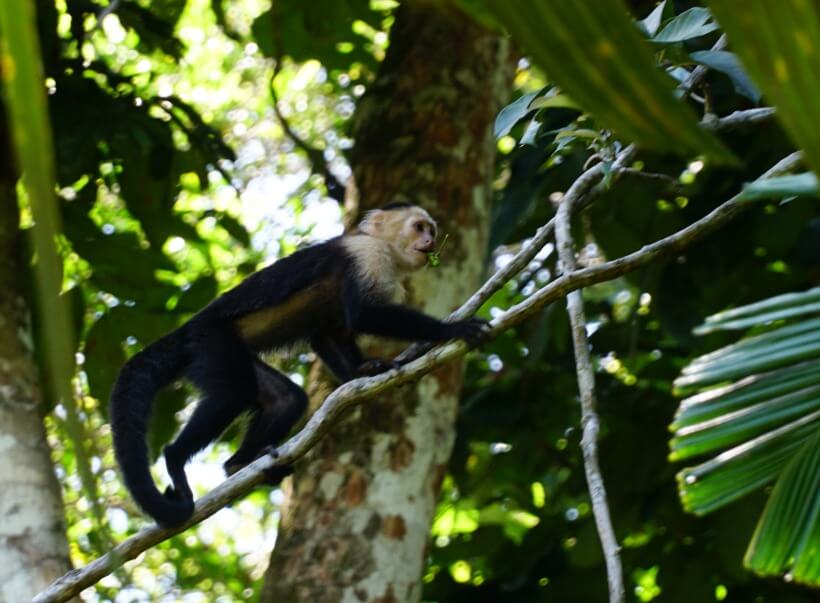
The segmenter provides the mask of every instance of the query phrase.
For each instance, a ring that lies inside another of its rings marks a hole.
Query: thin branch
[[[703,65],[697,65],[689,74],[686,79],[677,87],[683,92],[683,96],[687,96],[689,94],[699,85],[706,75],[709,70],[709,68]],[[722,50],[727,47],[728,43],[727,37],[723,33],[712,47],[711,50],[714,51]]]
[[[576,289],[566,296],[567,312],[570,320],[581,408],[582,439],[581,443],[586,477],[594,516],[606,563],[610,603],[623,603],[625,596],[622,565],[619,553],[620,548],[615,533],[608,504],[604,480],[599,466],[597,445],[600,423],[596,410],[595,378],[589,350],[589,344],[586,332],[586,322],[581,289]],[[558,208],[555,219],[555,237],[558,254],[564,273],[571,273],[577,269],[570,225],[572,208],[570,199],[565,199]]]
[[[446,319],[450,321],[461,320],[473,315],[490,297],[513,277],[525,268],[552,237],[556,218],[552,218],[544,225],[539,228],[533,236],[508,263],[494,273],[475,293]],[[605,174],[604,163],[598,163],[583,172],[573,183],[562,198],[571,200],[572,207],[580,209],[589,205],[602,190],[598,187]],[[637,152],[637,146],[633,144],[626,147],[619,153],[610,167],[615,176],[632,160]],[[412,344],[395,358],[401,363],[418,357],[433,347],[429,344]]]
[[[197,501],[194,514],[186,524],[172,530],[154,526],[148,527],[118,545],[110,552],[84,567],[70,571],[35,597],[32,603],[48,603],[66,601],[149,548],[198,523],[245,494],[264,480],[266,471],[276,466],[295,462],[316,444],[345,410],[355,404],[398,385],[414,381],[446,362],[465,354],[469,348],[464,342],[455,341],[435,348],[423,356],[401,367],[373,377],[357,379],[343,384],[331,393],[302,429],[282,446],[277,457],[263,456],[236,473]],[[494,335],[522,322],[540,310],[543,306],[579,288],[615,278],[652,262],[659,258],[679,251],[721,227],[753,203],[739,201],[737,195],[689,226],[626,256],[591,267],[564,274],[522,302],[510,308],[491,322]],[[788,171],[801,161],[800,152],[785,157],[760,178],[771,177]]]
[[[97,16],[97,21],[96,28],[101,27],[104,19],[110,14],[114,13],[119,7],[121,0],[111,0],[108,5],[99,12]]]
[[[490,297],[513,277],[526,267],[552,237],[554,226],[554,217],[538,229],[534,235],[509,262],[497,271],[459,308],[449,315],[448,320],[460,320],[473,315]],[[589,205],[602,190],[599,185],[604,175],[604,163],[598,163],[583,172],[574,182],[563,198],[573,199],[572,206],[577,211]],[[774,116],[774,108],[765,107],[747,110],[736,111],[721,119],[713,115],[707,116],[700,122],[703,128],[713,131],[721,131],[765,121]],[[610,168],[616,178],[622,173],[632,173],[631,168],[626,167],[637,153],[637,145],[630,145],[619,152]],[[417,358],[433,347],[429,344],[416,343],[410,346],[397,356],[396,360],[401,363]]]
[[[759,123],[771,119],[775,114],[774,108],[768,107],[761,107],[752,109],[736,111],[720,119],[713,114],[706,114],[701,122],[702,127],[709,130],[718,131],[728,131],[746,125]]]
[[[59,602],[68,600],[149,548],[202,521],[264,481],[266,471],[277,465],[293,463],[317,443],[348,407],[401,384],[416,380],[440,365],[465,353],[468,349],[465,343],[456,341],[435,348],[401,367],[373,377],[359,379],[343,384],[328,396],[303,429],[281,446],[276,457],[263,456],[230,477],[197,501],[194,513],[187,523],[171,530],[151,525],[116,546],[113,550],[83,567],[71,570],[36,596],[31,603]],[[524,301],[509,309],[492,322],[493,332],[498,333],[520,323],[550,302],[579,288],[614,278],[688,246],[723,225],[748,206],[739,202],[736,196],[688,227],[624,257],[589,268],[566,273]],[[449,318],[456,319],[471,315],[496,291],[530,262],[550,238],[556,222],[553,218],[538,230],[530,241],[508,264],[498,271]],[[315,170],[324,176],[329,195],[338,200],[336,185],[344,189],[330,171],[321,152],[308,145],[295,134],[279,110],[273,80],[280,67],[278,63],[270,83],[274,109],[286,133],[297,146],[307,153]],[[604,165],[600,163],[581,173],[563,199],[568,209],[587,205],[601,188],[596,188],[604,175]],[[711,130],[727,129],[768,119],[774,114],[773,109],[764,108],[736,112],[724,118],[708,117],[701,124]],[[800,161],[800,154],[795,152],[770,169],[762,178],[785,172]],[[698,85],[707,72],[706,67],[698,66],[680,87],[686,95]],[[617,156],[611,169],[622,170],[638,150],[631,144]],[[723,35],[712,49],[724,48],[726,40]],[[107,8],[112,12],[120,0],[113,0]],[[318,170],[314,159],[321,159]]]
[[[323,179],[329,196],[342,206],[344,206],[346,188],[331,171],[322,151],[310,145],[295,132],[279,107],[279,100],[275,88],[275,79],[280,71],[282,62],[281,56],[276,59],[276,65],[270,79],[269,86],[273,109],[286,135],[294,144],[298,148],[304,152],[310,164],[312,173],[319,174]]]
[[[633,168],[622,168],[619,172],[619,174],[656,182],[665,184],[669,188],[678,191],[682,188],[682,183],[676,178],[667,174],[648,172]]]

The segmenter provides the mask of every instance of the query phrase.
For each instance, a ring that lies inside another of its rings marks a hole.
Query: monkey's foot
[[[289,464],[284,465],[276,466],[269,469],[265,470],[265,474],[266,478],[264,483],[271,486],[278,486],[284,478],[294,473],[295,469],[293,465]],[[279,459],[279,452],[276,446],[271,445],[264,448],[263,450],[263,454],[267,454],[275,459]]]
[[[369,359],[358,366],[356,370],[356,375],[361,377],[372,376],[385,372],[389,370],[398,368],[402,365],[394,360],[387,361],[379,359]]]
[[[182,492],[176,489],[172,485],[168,485],[163,493],[164,497],[171,500],[193,500],[193,495],[190,490],[186,492]]]

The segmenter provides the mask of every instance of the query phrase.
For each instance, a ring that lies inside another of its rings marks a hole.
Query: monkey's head
[[[424,209],[408,203],[397,202],[386,205],[379,209],[368,212],[359,225],[360,232],[382,240],[389,244],[398,267],[410,270],[421,268],[427,261],[427,254],[434,251],[437,229],[436,223]]]

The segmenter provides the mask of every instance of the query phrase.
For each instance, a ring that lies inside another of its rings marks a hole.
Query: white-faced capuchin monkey
[[[394,302],[402,291],[401,280],[408,272],[426,265],[427,254],[435,250],[436,224],[426,211],[408,203],[393,203],[367,214],[354,232],[302,249],[259,271],[206,306],[183,326],[141,350],[122,367],[112,393],[110,414],[115,452],[126,484],[138,505],[161,525],[174,526],[184,523],[192,514],[195,503],[183,468],[189,459],[215,439],[242,413],[250,413],[248,427],[240,447],[223,466],[229,475],[278,445],[304,413],[308,398],[301,388],[256,357],[257,353],[291,345],[306,340],[329,369],[342,381],[392,368],[393,363],[365,359],[355,341],[356,334],[370,334],[411,341],[441,341],[460,338],[475,346],[487,335],[488,323],[475,319],[446,323]],[[146,434],[153,399],[158,390],[183,376],[201,390],[202,396],[189,420],[174,441],[164,448],[165,463],[173,485],[161,494],[150,475]],[[267,476],[271,484],[279,483],[293,468],[276,466]]]

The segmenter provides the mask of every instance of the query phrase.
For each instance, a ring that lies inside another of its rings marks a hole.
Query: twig
[[[534,235],[508,263],[494,273],[475,293],[446,319],[451,321],[464,319],[474,314],[482,304],[515,275],[522,271],[552,237],[556,218],[552,218],[544,225],[539,228]],[[587,206],[602,190],[596,187],[604,176],[604,163],[598,163],[583,172],[573,183],[563,198],[572,200],[573,207],[580,209]],[[617,175],[622,168],[633,159],[637,151],[636,145],[629,145],[618,154],[610,169]],[[429,344],[413,344],[396,357],[396,361],[402,363],[418,357],[433,347]]]
[[[121,0],[111,0],[108,5],[101,10],[97,16],[97,23],[96,27],[100,27],[104,19],[110,14],[116,11],[119,7]]]
[[[614,531],[603,478],[599,465],[597,445],[600,423],[596,410],[595,378],[590,356],[582,294],[580,288],[568,293],[566,298],[567,310],[570,321],[582,415],[582,438],[581,443],[586,477],[592,505],[593,514],[604,554],[606,564],[610,603],[624,603],[623,571],[619,552],[620,548]],[[555,237],[558,254],[564,273],[576,271],[575,251],[571,235],[571,199],[565,198],[558,208],[555,218]]]
[[[529,264],[552,236],[554,225],[554,218],[537,230],[534,236],[510,261],[492,275],[464,304],[450,315],[449,320],[457,320],[469,317],[506,282]],[[579,176],[564,196],[564,201],[570,199],[574,211],[580,210],[588,205],[599,191],[594,188],[604,176],[603,164],[599,163],[591,167]],[[704,119],[700,126],[712,131],[730,130],[741,125],[755,124],[769,119],[774,116],[774,108],[764,107],[734,112],[723,118]],[[610,169],[617,175],[624,171],[631,172],[631,168],[625,167],[637,154],[637,146],[631,145],[620,151]]]
[[[697,65],[689,74],[686,79],[677,88],[682,91],[684,97],[691,93],[700,83],[706,75],[709,69],[709,68],[703,65]],[[710,50],[714,51],[723,50],[727,45],[728,42],[725,34],[722,34]]]
[[[757,123],[771,119],[775,114],[774,108],[768,107],[761,107],[752,109],[736,111],[722,118],[718,118],[713,114],[706,114],[701,122],[702,127],[709,130],[718,131],[726,131],[734,129],[741,126]]]
[[[679,190],[683,187],[680,181],[674,177],[669,175],[660,173],[648,172],[633,168],[622,168],[618,173],[622,175],[626,175],[641,179],[654,181],[666,184],[668,188]]]
[[[554,217],[538,229],[534,235],[507,264],[497,271],[463,304],[449,316],[447,320],[460,320],[472,315],[499,289],[515,275],[525,268],[549,240],[553,235]],[[604,175],[604,164],[598,163],[584,171],[574,182],[563,198],[575,198],[572,203],[575,210],[579,210],[591,203],[601,190],[597,187]],[[725,117],[707,116],[700,122],[703,128],[713,131],[729,130],[744,125],[754,124],[770,119],[774,114],[774,108],[764,107],[740,111],[736,111]],[[626,166],[637,153],[636,145],[630,145],[620,152],[610,168],[616,177],[626,170],[631,170]],[[433,347],[429,344],[416,343],[410,346],[396,357],[396,361],[402,363],[418,357]]]
[[[435,348],[423,356],[401,367],[373,377],[357,379],[342,385],[329,395],[303,428],[280,448],[278,457],[263,456],[236,473],[197,501],[194,514],[185,525],[172,529],[165,529],[155,526],[145,528],[87,566],[70,571],[35,597],[32,603],[46,603],[66,601],[150,547],[198,523],[246,493],[265,479],[264,473],[275,466],[293,463],[315,445],[344,411],[355,404],[401,384],[414,381],[444,363],[467,353],[468,347],[464,342],[455,341]],[[549,303],[579,288],[615,278],[650,263],[658,258],[681,250],[722,226],[753,203],[740,201],[736,196],[689,226],[621,258],[565,274],[548,284],[526,300],[510,308],[492,321],[493,334],[499,333],[522,322]],[[785,157],[760,178],[767,178],[787,171],[800,162],[800,152]]]
[[[273,109],[286,135],[294,144],[298,148],[304,152],[310,164],[312,172],[322,176],[329,196],[343,207],[345,202],[345,187],[331,171],[322,151],[312,146],[296,134],[279,107],[279,100],[275,88],[275,79],[281,70],[282,58],[280,55],[276,60],[274,71],[270,79],[269,86]]]

